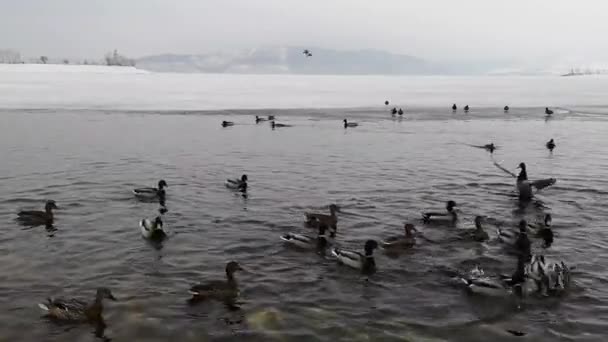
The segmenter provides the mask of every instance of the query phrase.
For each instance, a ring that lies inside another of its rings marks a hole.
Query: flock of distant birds
[[[554,236],[551,227],[552,217],[548,213],[541,222],[531,224],[521,219],[518,231],[506,228],[503,223],[481,216],[475,217],[475,229],[459,229],[460,239],[484,243],[490,239],[483,226],[487,220],[496,227],[497,239],[517,255],[517,267],[512,275],[487,275],[478,267],[459,277],[470,292],[494,296],[514,294],[520,296],[539,293],[545,296],[559,294],[568,288],[570,281],[570,268],[562,261],[546,260],[542,254],[532,254],[529,232],[543,240],[543,247],[548,248],[553,242]],[[379,243],[375,240],[368,240],[364,243],[362,252],[340,248],[336,242],[339,207],[333,203],[329,207],[329,214],[305,212],[306,225],[316,230],[315,236],[296,233],[283,234],[280,239],[286,243],[298,248],[312,250],[324,256],[327,252],[341,264],[357,269],[366,274],[372,274],[376,269],[374,251],[380,247],[388,251],[398,251],[416,245],[416,237],[421,234],[411,222],[404,224],[404,234],[387,238]],[[100,286],[93,301],[87,302],[75,299],[50,299],[38,305],[50,318],[63,321],[103,324],[103,299],[116,300],[111,291]],[[229,261],[225,267],[226,279],[194,285],[189,290],[191,303],[212,299],[220,300],[229,305],[234,305],[239,294],[238,285],[234,274],[243,269],[236,261]],[[152,219],[144,219],[139,222],[142,238],[161,243],[168,235],[161,218],[167,211],[165,204],[167,183],[161,179],[156,187],[133,189],[135,197],[146,202],[158,200],[160,215]],[[533,189],[540,190],[554,184],[556,180],[552,178],[529,181],[525,163],[519,164],[520,172],[516,175],[495,162],[496,166],[516,179],[516,188],[520,201],[529,201],[534,197]],[[17,221],[23,225],[32,226],[43,225],[52,226],[54,219],[53,209],[57,209],[56,201],[48,200],[43,211],[19,211]],[[425,212],[422,216],[422,224],[437,226],[455,226],[458,221],[455,201],[447,201],[445,211]],[[246,193],[248,186],[248,175],[243,175],[239,178],[225,180],[225,186],[234,191]],[[255,122],[271,121],[272,127],[288,127],[289,125],[275,123],[273,115],[263,119],[256,115]],[[497,147],[493,143],[474,147],[484,148],[492,153]],[[344,119],[344,127],[355,127],[358,123],[352,123]],[[552,138],[546,147],[553,151],[555,144]],[[235,124],[224,120],[222,126],[227,127]],[[394,108],[391,112],[401,114],[403,110]],[[546,108],[546,115],[554,113]],[[470,108],[465,106],[465,112]]]

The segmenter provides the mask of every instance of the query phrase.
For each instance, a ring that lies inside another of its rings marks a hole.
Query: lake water
[[[608,330],[608,237],[606,208],[608,160],[607,77],[535,78],[260,76],[155,74],[109,68],[26,67],[0,69],[0,276],[0,341],[97,341],[94,327],[83,325],[58,325],[45,319],[36,304],[51,296],[80,297],[91,301],[98,286],[108,286],[119,301],[106,303],[104,312],[107,328],[100,334],[114,341],[239,341],[247,338],[253,341],[604,341]],[[493,299],[469,295],[452,277],[478,263],[489,273],[510,273],[516,261],[495,241],[496,233],[488,228],[492,240],[484,245],[453,240],[460,228],[471,227],[474,215],[484,215],[515,224],[521,218],[532,220],[551,212],[556,236],[553,246],[545,251],[536,240],[534,250],[574,265],[572,289],[560,298]],[[402,233],[403,222],[415,222],[423,236],[415,247],[396,256],[377,251],[378,272],[369,277],[336,264],[334,260],[286,247],[278,238],[285,232],[315,233],[303,225],[304,211],[324,211],[331,202],[339,204],[338,244],[360,250],[364,241]],[[226,261],[237,260],[248,271],[236,274],[241,289],[240,310],[230,310],[216,302],[188,305],[188,287],[200,281],[223,278]],[[132,187],[154,186],[161,177],[169,183],[165,221],[171,235],[159,249],[141,238],[137,221],[157,215],[158,203],[139,203],[131,194]],[[500,146],[493,158],[514,171],[519,162],[527,162],[530,179],[556,177],[558,183],[542,191],[531,205],[521,209],[514,195],[514,180],[495,168],[488,152],[468,146],[492,142]],[[19,226],[14,220],[19,209],[42,209],[47,198],[57,201],[55,231]],[[419,221],[421,210],[441,209],[449,198],[461,205],[459,228],[424,226]],[[225,189],[224,179],[249,174],[249,190],[246,198]],[[267,123],[254,124],[253,116],[271,114],[294,127],[272,130]],[[407,111],[402,119],[391,117],[383,103],[387,99]],[[469,114],[450,111],[453,103],[472,105]],[[346,131],[340,122],[345,117],[361,125]],[[550,154],[543,144],[553,137],[558,147]],[[551,120],[544,117],[545,105],[557,109]],[[221,120],[235,121],[235,127],[221,128]],[[527,335],[517,338],[506,330],[519,330]],[[507,115],[501,109],[506,103],[512,107]]]

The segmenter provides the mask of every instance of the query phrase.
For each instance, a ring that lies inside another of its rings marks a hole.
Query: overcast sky
[[[248,48],[262,46],[311,46],[344,49],[373,48],[408,54],[436,61],[498,59],[528,61],[567,59],[594,61],[608,61],[608,1],[602,0],[378,0],[0,0],[0,49],[12,48],[29,57],[44,55],[59,57],[101,57],[106,52],[115,48],[132,57],[164,53],[198,53],[229,48]]]

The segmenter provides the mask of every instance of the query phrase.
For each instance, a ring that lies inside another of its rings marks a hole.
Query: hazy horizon
[[[608,22],[602,19],[608,5],[600,1],[586,1],[582,4],[565,1],[515,0],[507,3],[467,0],[458,2],[435,0],[421,2],[387,0],[371,3],[360,0],[336,0],[329,3],[312,0],[261,0],[254,3],[243,0],[183,0],[176,2],[165,0],[145,0],[89,2],[74,0],[26,0],[18,1],[0,0],[3,10],[0,15],[0,49],[15,49],[25,56],[48,56],[82,58],[99,58],[114,48],[133,58],[166,53],[195,54],[228,49],[243,49],[264,46],[311,46],[343,50],[376,49],[414,56],[436,62],[462,62],[484,60],[511,61],[521,63],[596,63],[608,60],[608,46],[598,42],[599,32],[608,32]]]

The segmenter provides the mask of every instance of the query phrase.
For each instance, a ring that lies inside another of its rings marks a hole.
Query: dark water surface
[[[608,333],[608,243],[606,199],[608,194],[608,122],[603,115],[562,111],[546,122],[540,108],[514,108],[507,116],[497,109],[477,109],[467,116],[433,108],[409,111],[403,120],[394,120],[382,110],[310,110],[272,111],[279,120],[295,126],[272,131],[267,123],[254,125],[252,115],[268,112],[165,113],[40,110],[34,111],[3,110],[0,115],[0,341],[96,341],[93,326],[56,325],[43,318],[37,304],[49,296],[73,296],[91,300],[98,285],[110,287],[119,301],[106,303],[104,315],[108,326],[103,334],[114,341],[300,341],[604,341]],[[516,262],[495,241],[496,232],[489,230],[492,241],[481,245],[452,240],[458,228],[426,227],[416,222],[426,239],[397,257],[377,252],[378,273],[368,278],[317,255],[286,248],[278,238],[285,232],[313,233],[303,226],[304,211],[324,211],[331,202],[341,206],[338,241],[342,246],[360,249],[364,241],[401,233],[404,222],[418,220],[423,209],[441,208],[448,198],[460,203],[461,217],[460,228],[472,227],[472,218],[481,213],[507,222],[553,214],[556,237],[553,247],[543,252],[576,266],[572,289],[562,298],[495,299],[470,296],[450,278],[478,262],[487,271],[509,273]],[[188,287],[200,281],[223,278],[225,262],[237,259],[248,272],[239,273],[241,310],[231,310],[216,302],[188,306]],[[129,191],[136,186],[154,186],[161,177],[169,183],[165,221],[171,236],[159,250],[141,238],[137,220],[157,215],[158,204],[137,202]],[[527,162],[530,179],[556,177],[558,183],[539,194],[535,203],[521,210],[513,196],[514,180],[495,168],[488,152],[465,145],[492,142],[500,146],[494,158],[512,170],[522,161]],[[41,209],[48,198],[57,201],[55,232],[19,226],[14,220],[19,209]],[[223,180],[247,172],[251,184],[247,199],[225,189]],[[345,131],[340,123],[343,117],[355,118],[361,126]],[[558,146],[552,155],[543,146],[552,137]],[[218,123],[228,118],[238,125],[223,129]],[[508,334],[508,329],[525,332],[524,338]]]

